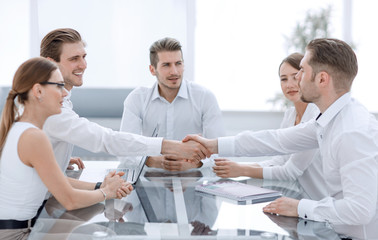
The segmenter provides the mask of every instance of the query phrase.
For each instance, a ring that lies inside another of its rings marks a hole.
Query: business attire
[[[73,149],[74,145],[93,152],[103,152],[118,156],[124,156],[129,155],[133,156],[148,155],[156,155],[161,154],[162,138],[150,138],[130,133],[113,131],[109,128],[103,127],[95,123],[88,121],[88,119],[81,117],[72,110],[73,106],[70,100],[71,92],[64,98],[62,112],[59,114],[51,116],[45,122],[43,129],[48,136],[53,146],[55,157],[63,172],[67,168]]]
[[[312,149],[309,150],[289,155],[284,155],[276,156],[271,159],[256,163],[263,167],[263,179],[288,180],[297,180],[311,199],[315,200],[319,200],[329,195],[325,186],[325,182],[322,173],[322,165],[319,149]],[[294,106],[285,111],[284,117],[281,123],[281,128],[285,128],[294,126],[297,113]],[[301,124],[316,118],[320,112],[316,105],[309,103],[301,119]]]
[[[157,82],[150,88],[140,87],[132,91],[125,100],[124,107],[120,130],[146,136],[151,136],[156,126],[159,126],[158,136],[173,140],[182,140],[187,134],[196,134],[200,133],[207,138],[213,138],[225,136],[225,130],[222,119],[222,115],[217,102],[216,98],[212,92],[196,83],[183,80],[177,95],[171,103],[161,96],[160,96]],[[120,158],[120,162],[125,161],[130,162],[131,158]],[[206,159],[204,163],[210,161]]]
[[[47,189],[35,169],[24,164],[19,157],[18,150],[18,144],[20,136],[29,128],[38,128],[31,123],[23,122],[15,122],[9,132],[2,152],[0,163],[0,191],[2,196],[0,198],[0,239],[7,239],[5,236],[11,234],[8,239],[16,239],[14,238],[22,239],[29,233],[28,229],[34,225],[36,214],[44,199]]]
[[[292,153],[308,149],[319,148],[322,160],[323,172],[329,196],[319,201],[305,199],[299,200],[298,213],[301,218],[319,221],[326,221],[336,224],[365,225],[377,218],[378,170],[378,124],[375,118],[360,103],[353,99],[348,92],[335,101],[318,119],[289,128],[256,132],[243,132],[234,137],[218,138],[219,156],[253,156],[283,154]]]
[[[280,128],[286,128],[290,127],[295,126],[296,117],[297,113],[295,107],[290,107],[284,112],[284,116],[280,124]],[[262,162],[257,162],[261,167],[276,166],[284,165],[290,158],[293,155],[291,154],[287,155],[283,155],[275,156],[267,160],[261,161]],[[319,115],[320,112],[318,108],[315,104],[310,103],[306,108],[301,120],[301,124],[311,120],[315,118]]]

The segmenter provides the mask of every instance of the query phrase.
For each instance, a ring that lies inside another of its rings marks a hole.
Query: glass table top
[[[356,236],[352,239],[366,238],[366,232],[361,232],[348,226],[333,226],[324,222],[315,222],[307,220],[264,213],[262,209],[267,203],[250,204],[246,202],[239,202],[216,196],[203,195],[195,191],[195,186],[206,181],[214,181],[219,180],[211,170],[206,168],[184,172],[170,172],[146,167],[143,171],[140,178],[131,194],[123,199],[108,200],[86,208],[70,211],[66,211],[52,196],[47,202],[28,239],[174,239],[340,239],[346,236]],[[281,182],[270,180],[240,178],[232,179],[245,183],[281,191],[284,196],[300,199],[307,196],[305,192],[297,182]],[[67,171],[67,175],[73,177],[92,182],[102,181],[107,169],[117,167],[118,161],[85,161],[86,168],[81,171]],[[378,238],[378,234],[372,231],[371,235]]]

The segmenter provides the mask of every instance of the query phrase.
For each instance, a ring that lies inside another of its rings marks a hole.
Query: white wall
[[[30,57],[38,55],[40,41],[47,32],[58,27],[73,27],[81,32],[88,45],[88,64],[83,87],[126,87],[149,86],[157,80],[148,72],[148,48],[155,40],[167,36],[172,36],[180,40],[184,46],[185,70],[186,77],[210,88],[217,96],[221,110],[269,111],[273,107],[266,101],[280,91],[277,68],[281,60],[287,54],[283,35],[290,35],[296,23],[302,20],[308,10],[315,10],[330,5],[334,6],[331,25],[334,37],[343,38],[342,32],[346,29],[350,31],[359,61],[359,72],[352,89],[353,96],[362,102],[371,112],[378,112],[378,96],[376,92],[378,85],[375,69],[375,57],[378,53],[378,28],[374,27],[374,23],[378,22],[378,1],[353,1],[350,14],[343,16],[343,4],[352,0],[308,0],[305,5],[301,0],[276,0],[260,1],[238,0],[93,0],[0,0],[0,37],[1,47],[0,70],[1,74],[0,85],[10,85],[15,71],[20,64]],[[343,23],[341,19],[349,19],[352,25],[347,28]]]

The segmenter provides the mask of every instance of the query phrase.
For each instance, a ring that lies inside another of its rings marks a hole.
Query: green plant
[[[326,38],[330,36],[330,19],[332,11],[332,6],[328,6],[328,7],[317,10],[311,10],[307,11],[304,21],[298,22],[297,23],[291,36],[284,36],[286,42],[286,46],[289,53],[294,52],[298,52],[305,53],[305,48],[309,41],[316,38]]]
[[[298,21],[291,35],[289,36],[284,36],[287,50],[288,54],[290,53],[297,52],[304,53],[307,43],[313,39],[317,38],[321,38],[330,37],[330,19],[332,11],[332,6],[328,6],[328,7],[315,10],[311,10],[307,11],[306,15],[303,21]],[[283,94],[281,92],[274,94],[276,95],[272,98],[266,101],[281,110],[284,110],[290,106],[292,106],[291,102],[285,98]]]
[[[290,107],[291,106],[293,106],[292,102],[290,101],[286,98],[284,96],[282,93],[283,92],[277,92],[274,97],[267,100],[267,102],[272,104],[273,106],[273,108],[280,110],[284,110]]]

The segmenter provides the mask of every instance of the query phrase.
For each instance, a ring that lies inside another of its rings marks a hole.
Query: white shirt
[[[44,199],[47,189],[35,169],[24,164],[19,157],[18,150],[18,144],[20,136],[29,128],[37,128],[33,124],[25,122],[15,122],[9,132],[2,152],[0,163],[0,190],[1,194],[0,201],[0,219],[9,219],[22,221],[32,219],[36,214]]]
[[[84,149],[94,152],[104,152],[118,156],[124,156],[128,155],[132,156],[149,155],[157,155],[161,153],[162,142],[162,138],[151,138],[129,133],[113,131],[112,129],[103,127],[95,123],[88,121],[88,119],[78,116],[72,109],[72,104],[70,100],[71,92],[65,98],[63,103],[62,112],[59,114],[51,116],[45,122],[43,129],[49,137],[53,147],[56,160],[63,171],[67,168],[73,150],[73,146],[76,145]]]
[[[285,111],[284,116],[282,122],[281,120],[280,128],[286,128],[290,127],[295,126],[295,122],[297,113],[295,109],[295,107],[290,107]],[[275,156],[270,159],[264,161],[258,162],[256,163],[258,164],[262,167],[275,166],[284,165],[289,159],[292,155],[278,155],[280,156]],[[315,104],[309,103],[311,104],[308,104],[304,113],[302,117],[301,122],[302,123],[309,121],[315,118],[319,115],[320,112],[318,108]]]
[[[151,136],[156,126],[159,125],[158,136],[173,140],[182,140],[187,134],[201,134],[208,138],[216,138],[221,136],[225,136],[225,131],[221,113],[216,98],[212,92],[196,83],[183,80],[178,93],[174,100],[170,103],[159,94],[157,82],[150,88],[140,87],[132,91],[125,100],[124,105],[124,110],[120,130],[146,136]],[[119,161],[125,161],[121,157]],[[126,161],[131,162],[130,157]]]
[[[340,224],[360,225],[367,224],[377,215],[378,173],[378,124],[375,118],[359,103],[350,97],[350,93],[346,93],[332,104],[317,121],[312,121],[289,128],[256,132],[244,132],[234,137],[218,138],[219,155],[226,156],[253,156],[283,154],[319,147],[322,159],[323,173],[330,196],[318,201],[303,199],[299,202],[298,211],[299,217],[317,221],[327,221],[331,223]]]
[[[319,149],[311,149],[303,152],[295,153],[290,155],[276,156],[269,160],[257,163],[263,167],[263,179],[290,180],[294,180],[298,179],[298,181],[310,198],[315,200],[319,200],[329,195],[328,194],[325,185],[324,179],[322,175],[322,165]],[[295,125],[296,113],[295,107],[291,107],[286,111],[282,122],[281,123],[281,128],[287,128]],[[301,124],[316,118],[320,112],[316,105],[309,103],[301,119]]]

